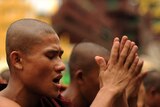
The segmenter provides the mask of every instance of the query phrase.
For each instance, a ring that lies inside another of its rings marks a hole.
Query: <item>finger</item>
[[[141,84],[143,79],[144,79],[147,74],[147,72],[142,72],[144,73],[141,73],[137,76],[135,81],[136,81],[137,84],[136,87],[140,87]]]
[[[120,40],[119,39],[118,37],[117,37],[116,36],[113,43]]]
[[[135,44],[136,43],[132,41],[131,44],[131,46],[129,51],[130,53],[132,49]]]
[[[133,95],[135,95],[131,97],[137,96],[141,85],[143,80],[147,73],[145,72],[146,73],[142,73],[137,76],[134,82],[137,83],[133,86],[135,86],[134,93]]]
[[[95,56],[96,63],[97,63],[100,69],[100,73],[105,71],[107,67],[106,63],[104,58],[99,56]]]
[[[120,44],[120,48],[119,52],[120,54],[125,44],[128,39],[128,37],[124,35],[121,40]]]
[[[133,72],[134,75],[135,72],[134,71],[136,70],[136,66],[137,66],[139,61],[139,57],[137,55],[134,60],[129,69],[130,72]]]
[[[135,44],[135,46],[132,47],[134,48],[132,48],[130,53],[129,54],[129,55],[126,60],[124,66],[125,68],[129,68],[131,64],[134,60],[135,57],[138,50],[138,48]]]
[[[119,44],[120,46],[119,41],[116,41],[119,39],[115,38],[114,41],[111,51],[110,58],[109,57],[109,62],[107,62],[111,65],[116,63],[118,58],[118,57],[119,53],[118,55],[119,48]]]
[[[130,49],[131,41],[129,40],[127,40],[125,44],[123,50],[122,48],[122,52],[121,52],[119,57],[119,61],[118,61],[120,66],[124,64],[124,62],[126,59],[128,55],[129,47]]]
[[[143,64],[144,62],[141,60],[140,60],[137,65],[135,69],[134,76],[138,76],[136,75],[140,74],[141,70],[142,70]]]
[[[105,71],[107,66],[106,67],[106,63],[104,59],[105,58],[99,57],[101,56],[97,56],[96,55],[95,60],[99,67],[100,68],[99,77],[100,88],[103,87],[103,83],[101,75],[103,75]]]
[[[142,72],[144,73],[140,73],[137,78],[139,82],[140,81],[143,80],[147,74],[147,72]]]
[[[113,48],[114,43],[119,41],[119,38],[117,37],[115,37],[113,41],[112,48]],[[107,65],[108,66],[111,60],[109,58]],[[111,54],[110,52],[110,56],[111,58]],[[112,51],[112,50],[111,49],[111,51]]]

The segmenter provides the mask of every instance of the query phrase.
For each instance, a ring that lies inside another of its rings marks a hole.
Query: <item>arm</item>
[[[96,97],[91,105],[91,107],[112,107],[112,106],[116,99],[119,95],[119,94],[116,89],[112,89],[109,87],[102,87],[99,91]]]
[[[129,54],[128,52],[131,48],[131,41],[127,40],[121,52],[122,53],[119,53],[120,45],[119,39],[115,37],[111,52],[110,58],[108,64],[108,66],[106,63],[103,57],[96,56],[95,59],[100,68],[100,75],[99,73],[100,80],[100,84],[101,88],[96,97],[93,103],[92,102],[92,107],[96,106],[107,107],[112,107],[117,104],[116,103],[115,101],[119,101],[121,103],[126,102],[126,99],[123,94],[125,93],[125,90],[128,85],[130,80],[135,77],[133,75],[136,67],[139,60],[139,58],[134,56],[137,51],[137,46],[133,46],[131,51]],[[105,96],[109,95],[108,100],[103,100],[101,95]],[[102,89],[106,89],[109,88],[106,92],[101,90]],[[113,93],[109,91],[109,89],[112,90],[114,89]],[[120,106],[126,107],[129,106],[127,104],[125,106],[123,105]],[[121,101],[122,100],[124,101]]]

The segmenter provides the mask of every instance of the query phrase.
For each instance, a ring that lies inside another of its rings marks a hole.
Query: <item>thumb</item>
[[[100,88],[104,87],[103,86],[103,81],[101,76],[102,76],[106,69],[107,68],[106,63],[103,57],[97,56],[96,55],[95,60],[100,69],[99,74],[99,78]]]
[[[107,67],[106,62],[104,58],[99,56],[97,56],[96,55],[95,60],[98,65],[100,69],[100,73],[104,72],[105,71]]]

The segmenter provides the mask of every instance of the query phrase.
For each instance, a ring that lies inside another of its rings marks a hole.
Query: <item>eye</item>
[[[50,50],[52,51],[48,51],[46,54],[46,57],[51,60],[57,57],[61,58],[63,53],[63,51],[62,50],[58,51],[60,50]]]
[[[47,58],[51,60],[57,57],[58,55],[58,51],[51,51],[53,52],[48,52],[46,55]]]

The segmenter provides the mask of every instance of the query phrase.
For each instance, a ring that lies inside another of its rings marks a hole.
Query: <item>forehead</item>
[[[47,34],[44,36],[42,36],[42,42],[47,45],[50,45],[55,48],[60,49],[61,49],[60,42],[59,38],[57,34]]]
[[[59,38],[57,34],[44,34],[41,36],[41,40],[44,42],[51,42],[57,44],[59,44],[60,40],[59,42]]]
[[[60,41],[58,36],[56,35],[58,34],[44,34],[46,35],[39,36],[39,40],[38,41],[39,43],[31,48],[35,51],[39,51],[43,49],[44,50],[53,50],[51,49],[58,50],[62,50],[61,46],[60,45]]]

